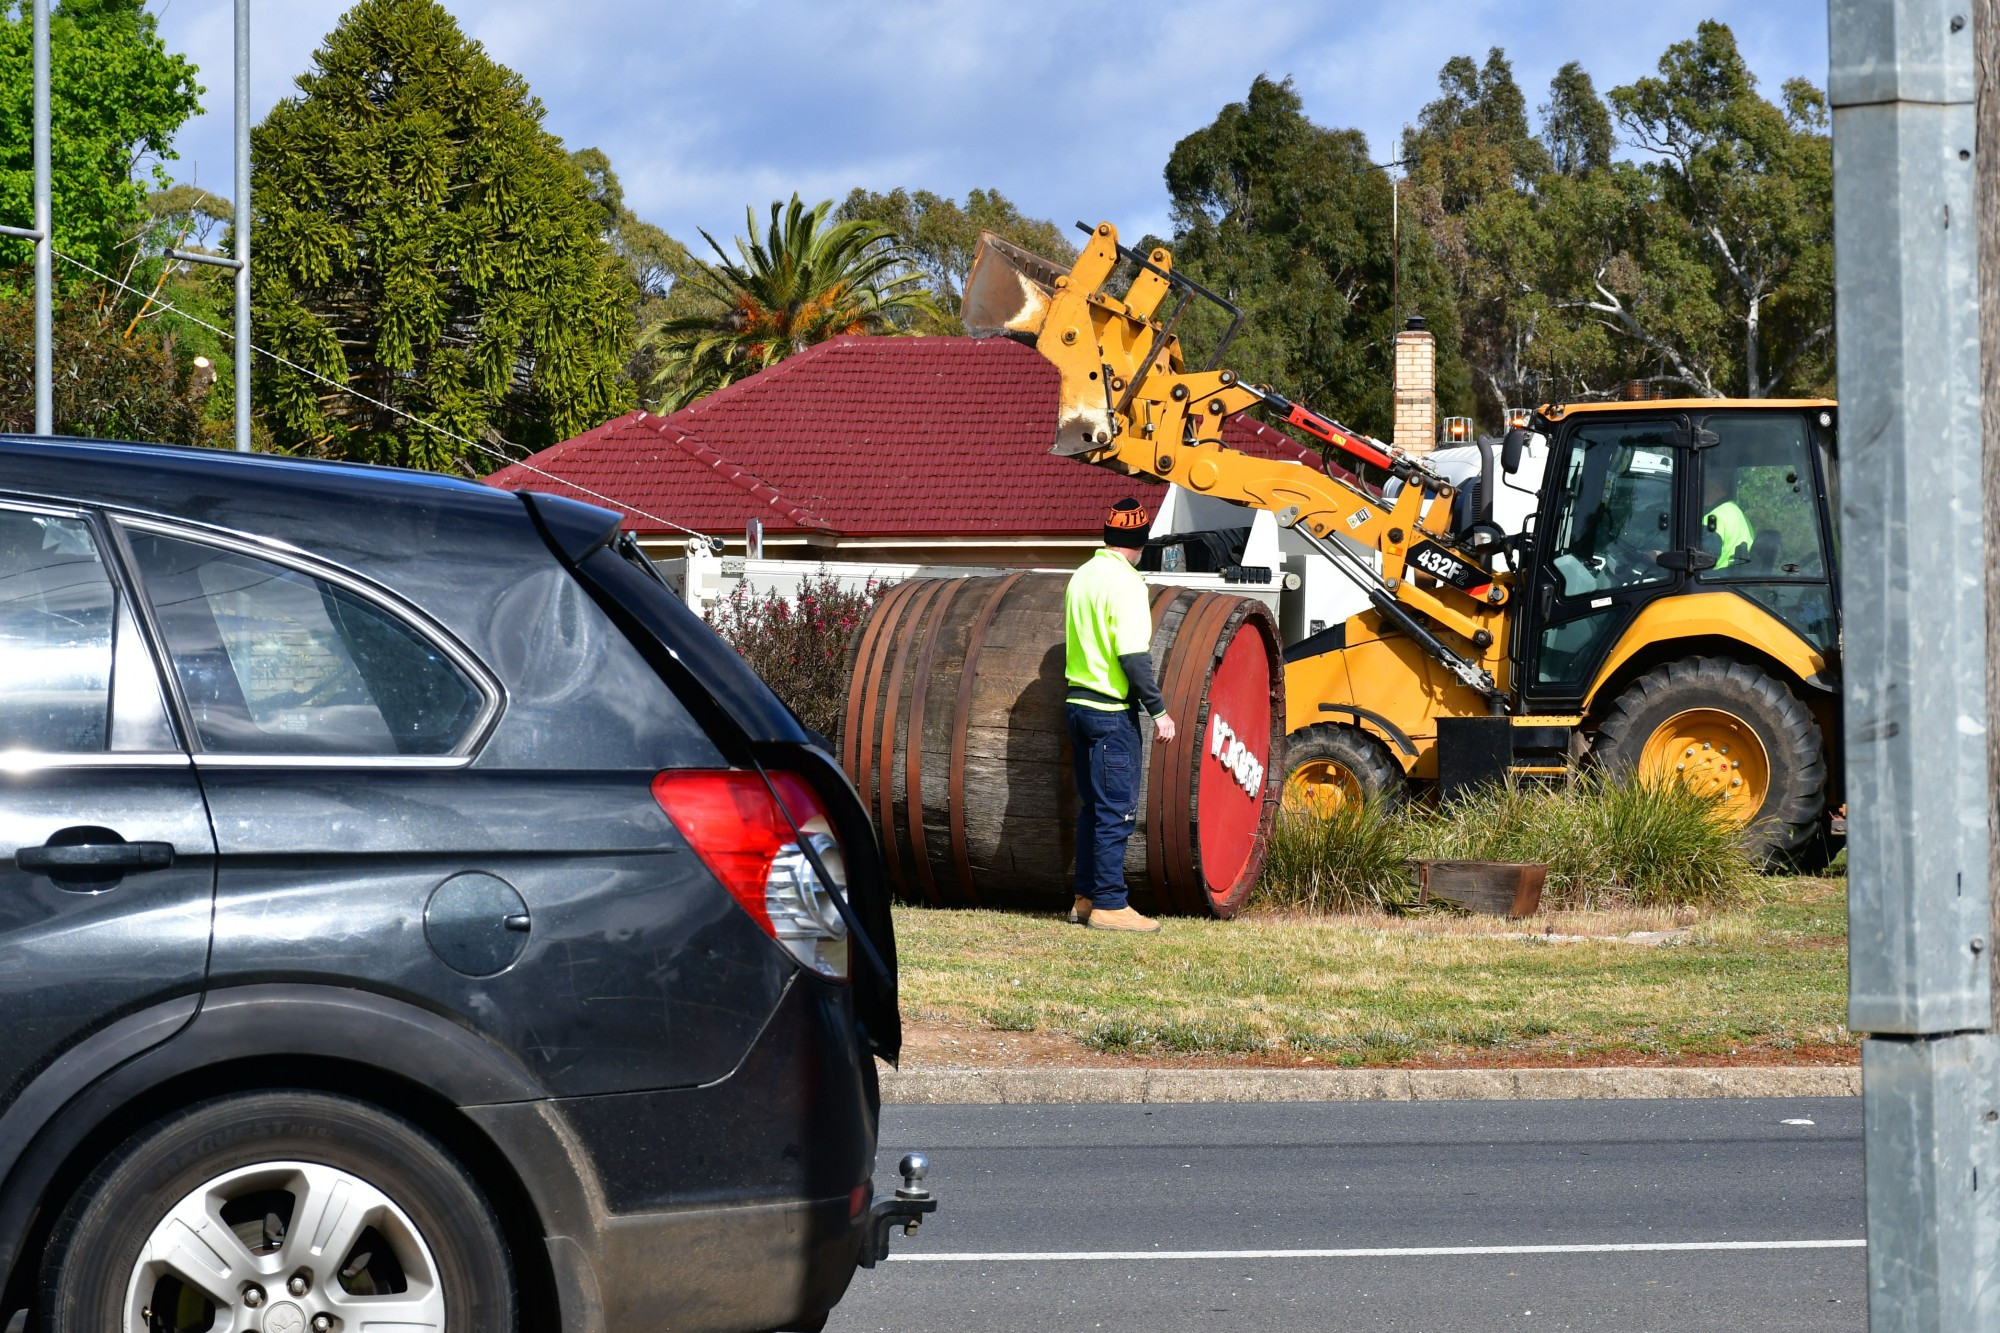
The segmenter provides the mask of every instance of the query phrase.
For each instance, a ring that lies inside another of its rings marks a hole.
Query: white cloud
[[[796,191],[810,199],[842,196],[850,187],[922,187],[953,195],[997,186],[1029,212],[1058,220],[1114,218],[1129,235],[1166,227],[1162,169],[1174,142],[1244,95],[1254,75],[1294,76],[1309,115],[1324,125],[1364,129],[1379,158],[1393,158],[1401,129],[1434,93],[1437,70],[1449,56],[1505,47],[1532,106],[1562,62],[1581,59],[1602,90],[1650,71],[1661,52],[1709,16],[1729,22],[1769,93],[1794,74],[1825,83],[1826,11],[1817,0],[1656,0],[1644,5],[1593,0],[1451,0],[1383,5],[1376,0],[1120,0],[1086,5],[1047,0],[710,0],[700,5],[641,0],[444,0],[468,32],[523,75],[547,108],[547,126],[574,147],[598,145],[612,157],[635,209],[687,240],[702,226],[723,236],[740,228],[744,209]],[[216,189],[230,182],[231,0],[155,0],[167,42],[201,64],[210,112],[183,131],[176,173]],[[259,118],[284,94],[347,6],[337,0],[253,0],[253,114]]]

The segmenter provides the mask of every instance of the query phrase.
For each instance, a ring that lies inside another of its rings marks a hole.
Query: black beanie
[[[1103,543],[1107,546],[1133,550],[1143,549],[1151,523],[1151,514],[1135,499],[1127,497],[1114,504],[1104,516]]]

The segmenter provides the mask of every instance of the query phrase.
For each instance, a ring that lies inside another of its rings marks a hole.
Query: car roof
[[[470,481],[412,469],[191,447],[51,436],[0,435],[0,493],[47,496],[210,523],[285,539],[296,529],[348,518],[365,522],[385,505],[407,505],[433,514],[491,519],[502,511],[521,512],[520,497]]]
[[[211,448],[77,437],[0,433],[0,456],[26,460],[59,456],[117,467],[166,466],[176,473],[248,480],[253,476],[267,476],[274,470],[291,475],[312,475],[338,486],[338,477],[366,477],[373,481],[395,480],[408,485],[478,492],[491,492],[479,483],[420,470],[332,460],[300,458],[287,455],[247,453]]]

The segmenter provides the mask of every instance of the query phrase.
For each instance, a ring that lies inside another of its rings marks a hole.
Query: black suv
[[[868,815],[822,745],[658,578],[608,510],[399,470],[134,445],[0,436],[0,1325],[63,1333],[637,1330],[816,1328],[895,1219],[896,1200],[870,1206],[878,1104],[872,1057],[898,1050],[893,941]]]

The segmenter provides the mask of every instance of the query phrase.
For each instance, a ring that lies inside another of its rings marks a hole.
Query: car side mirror
[[[1503,439],[1500,459],[1502,470],[1510,475],[1518,471],[1530,433],[1524,428],[1516,427],[1508,430]]]

